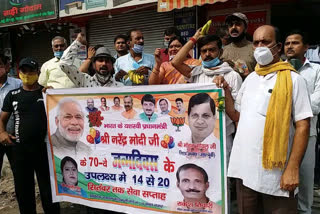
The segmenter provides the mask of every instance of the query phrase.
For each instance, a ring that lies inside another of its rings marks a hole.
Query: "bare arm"
[[[297,186],[298,186],[299,182],[299,168],[301,163],[307,147],[309,134],[310,124],[310,118],[308,118],[296,122],[296,128],[292,147],[291,152],[287,166],[281,178],[280,187],[281,189],[289,191],[294,191]]]
[[[5,144],[3,145],[10,144],[8,145],[13,145],[12,139],[15,139],[15,137],[7,133],[6,128],[7,123],[11,114],[11,112],[6,112],[2,111],[0,115],[0,143]]]
[[[190,75],[192,70],[188,65],[187,66],[184,62],[187,57],[190,50],[193,49],[194,45],[194,44],[190,39],[180,50],[171,62],[173,66],[174,67],[184,76],[188,78],[189,78],[192,76]],[[196,41],[200,38],[200,34],[201,30],[200,28],[195,34],[193,37]]]
[[[154,53],[155,61],[155,65],[153,69],[149,78],[149,85],[153,85],[160,84],[161,81],[159,77],[160,74],[161,60],[162,62],[161,57],[160,48],[157,48]]]
[[[229,117],[232,121],[237,122],[239,121],[240,114],[234,107],[234,102],[233,98],[231,94],[230,88],[225,88],[225,106],[226,112]]]
[[[226,113],[232,121],[237,122],[239,121],[240,113],[235,109],[234,98],[233,100],[231,89],[227,82],[225,80],[223,76],[218,76],[213,79],[213,84],[214,82],[217,86],[218,87],[223,88],[225,92],[225,109]]]
[[[95,54],[95,50],[94,47],[89,47],[88,50],[88,57],[81,65],[79,69],[79,71],[84,73],[88,73],[88,70],[90,66],[92,56],[93,58]]]

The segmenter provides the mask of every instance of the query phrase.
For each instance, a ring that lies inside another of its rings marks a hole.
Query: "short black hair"
[[[176,102],[181,101],[183,104],[183,99],[182,98],[178,98],[174,101]]]
[[[155,98],[150,94],[146,94],[142,97],[141,102],[142,106],[145,101],[152,102],[155,106]]]
[[[118,97],[114,97],[113,100],[114,103],[117,98],[120,102],[120,98]]]
[[[128,40],[128,36],[123,34],[120,34],[118,35],[114,38],[114,42],[115,44],[117,40],[120,39],[124,39],[126,43]]]
[[[175,36],[171,38],[168,44],[168,48],[172,42],[176,40],[178,40],[182,45],[183,47],[185,45],[185,41],[179,36]]]
[[[141,30],[137,28],[132,28],[134,29],[130,29],[127,33],[127,37],[128,41],[131,41],[131,36],[132,32],[139,32],[137,31],[143,32]]]
[[[61,173],[62,175],[63,173],[63,168],[68,161],[71,162],[76,168],[78,172],[78,166],[76,161],[72,158],[68,156],[65,156],[61,161],[60,165]],[[76,186],[78,185],[78,181],[77,180]],[[63,182],[65,182],[64,179],[63,177]]]
[[[190,115],[191,111],[191,110],[195,105],[199,105],[204,103],[208,103],[210,104],[210,108],[214,116],[215,114],[215,104],[213,99],[206,93],[199,93],[192,96],[189,101],[188,110],[188,116]]]
[[[222,42],[219,36],[215,35],[206,35],[206,36],[199,39],[198,42],[198,46],[199,50],[205,45],[206,45],[211,42],[215,42],[216,40],[218,48],[221,49],[222,47]]]
[[[298,29],[295,29],[291,31],[286,35],[286,38],[289,36],[297,34],[301,36],[302,37],[302,41],[304,45],[310,44],[309,43],[309,41],[308,34]]]
[[[180,183],[180,175],[179,175],[181,171],[190,169],[194,169],[197,170],[203,175],[205,183],[209,182],[208,181],[208,175],[207,173],[203,168],[191,163],[187,163],[189,164],[185,164],[179,167],[176,173],[176,177],[178,182]]]
[[[173,27],[169,27],[165,29],[164,34],[165,36],[169,36],[173,34],[176,36],[180,36],[180,33],[176,27],[172,26]]]
[[[168,103],[167,99],[161,98],[159,101],[159,105],[160,103],[160,102],[165,101],[168,105]]]

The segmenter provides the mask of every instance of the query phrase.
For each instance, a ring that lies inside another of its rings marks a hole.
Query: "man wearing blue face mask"
[[[222,42],[218,36],[214,35],[208,35],[202,38],[200,28],[191,39],[184,45],[171,62],[174,67],[183,75],[189,83],[212,83],[214,79],[220,76],[223,76],[230,86],[232,91],[232,95],[235,100],[242,83],[242,79],[240,75],[231,68],[228,63],[220,61],[221,56],[223,51],[222,46]],[[193,47],[198,42],[198,47],[200,51],[201,58],[203,58],[202,65],[198,66],[190,66],[185,64],[184,61],[189,52]],[[233,140],[232,135],[235,131],[235,127],[231,119],[227,115],[226,120],[227,150],[227,158],[231,152],[232,142]]]
[[[64,51],[67,47],[67,42],[65,38],[58,36],[57,36],[52,39],[52,49],[54,54],[54,58],[44,63],[41,68],[41,71],[38,82],[44,87],[48,87],[50,86],[54,88],[71,88],[75,87],[74,83],[70,80],[66,74],[61,70],[59,66],[60,62],[60,58],[62,57]],[[81,64],[80,60],[76,59],[76,66],[79,68]]]
[[[149,76],[153,68],[155,63],[153,55],[144,53],[144,40],[143,33],[138,29],[131,29],[127,35],[129,39],[128,44],[130,49],[128,54],[120,57],[116,60],[114,67],[115,73],[115,80],[123,83],[126,85],[144,85],[148,84],[148,80]],[[141,76],[141,81],[137,81],[136,75]],[[132,73],[135,75],[130,75]]]

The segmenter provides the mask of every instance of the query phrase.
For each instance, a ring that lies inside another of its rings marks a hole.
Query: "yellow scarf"
[[[291,115],[292,105],[292,81],[290,71],[296,71],[288,62],[283,62],[281,61],[266,67],[261,67],[257,64],[255,70],[258,75],[264,76],[273,72],[277,72],[277,79],[271,95],[267,111],[264,131],[262,164],[265,169],[271,169],[275,168],[284,169],[284,167],[286,162],[288,146],[289,136],[289,131]]]

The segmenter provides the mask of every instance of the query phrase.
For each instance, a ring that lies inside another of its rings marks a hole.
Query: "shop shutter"
[[[156,47],[157,48],[163,48],[163,33],[166,28],[174,25],[173,12],[162,13],[158,13],[156,10],[148,11],[124,13],[118,15],[114,15],[111,19],[106,16],[104,17],[95,18],[89,21],[88,28],[88,37],[89,45],[92,46],[99,44],[101,44],[105,46],[111,51],[113,55],[116,53],[114,49],[114,37],[119,34],[126,34],[129,29],[136,28],[141,29],[143,32],[145,40],[145,53],[153,54]]]

